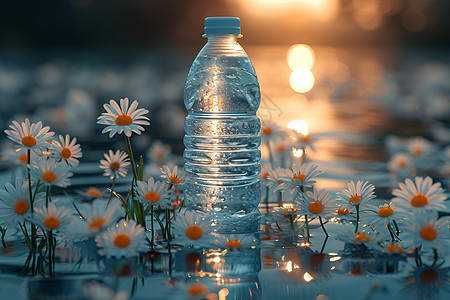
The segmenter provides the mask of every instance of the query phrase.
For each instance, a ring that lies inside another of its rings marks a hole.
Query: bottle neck
[[[199,55],[209,56],[213,55],[214,56],[220,56],[224,55],[229,56],[239,56],[237,57],[247,56],[245,52],[242,48],[237,41],[239,35],[231,34],[209,34],[203,36],[208,38],[207,43],[201,51]]]
[[[210,34],[206,35],[205,33],[204,37],[208,38],[208,43],[216,44],[218,43],[225,44],[230,43],[232,44],[237,42],[238,35],[230,34]]]

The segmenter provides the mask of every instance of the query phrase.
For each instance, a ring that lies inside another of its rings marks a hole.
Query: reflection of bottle
[[[186,148],[184,155],[186,161],[185,168],[188,178],[185,188],[185,200],[189,208],[204,211],[211,215],[219,233],[259,233],[259,219],[260,185],[258,177],[260,170],[260,138],[258,134],[260,130],[260,122],[256,114],[260,101],[260,93],[258,81],[253,67],[247,55],[237,41],[240,36],[240,22],[239,18],[215,17],[205,19],[205,36],[209,39],[194,61],[189,72],[184,93],[184,102],[189,114],[185,121],[186,134],[184,140]]]

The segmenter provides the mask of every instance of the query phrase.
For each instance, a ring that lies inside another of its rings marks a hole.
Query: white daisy
[[[6,135],[7,133],[8,138],[15,142],[19,145],[18,148],[31,149],[36,149],[48,146],[46,142],[50,140],[54,134],[53,132],[49,132],[50,126],[42,127],[42,122],[34,123],[30,124],[29,118],[26,118],[25,121],[20,124],[14,120],[10,126],[11,130],[5,130]]]
[[[161,164],[167,161],[170,156],[171,152],[171,148],[170,145],[164,144],[160,141],[158,140],[153,142],[150,148],[147,152],[148,157],[152,163]]]
[[[72,218],[72,214],[67,208],[62,206],[57,208],[54,202],[48,204],[48,207],[43,206],[35,210],[34,215],[31,219],[31,223],[32,222],[43,229],[48,231],[55,230],[59,231],[60,233],[64,233],[70,230]]]
[[[31,215],[29,199],[29,190],[28,183],[21,178],[17,177],[15,181],[15,185],[9,184],[11,183],[6,183],[4,189],[0,189],[0,225],[5,228],[12,228],[23,222]],[[37,193],[34,199],[34,203],[36,203],[45,197],[45,193]]]
[[[277,227],[281,227],[283,231],[295,231],[298,229],[296,225],[298,220],[299,220],[300,216],[298,208],[295,204],[291,203],[285,203],[280,207],[274,207],[273,212],[274,219]]]
[[[290,171],[291,170],[278,167],[274,170],[270,169],[268,172],[268,181],[267,185],[273,190],[279,190],[278,187],[284,183],[280,180],[289,176],[290,176]]]
[[[433,146],[431,142],[422,137],[420,137],[410,138],[407,148],[410,153],[416,158],[425,157],[430,155],[433,149]]]
[[[50,186],[52,185],[62,187],[66,187],[70,185],[70,178],[74,173],[70,172],[70,167],[63,163],[59,162],[52,158],[49,159],[41,157],[40,158],[33,160],[30,169],[32,176],[37,179],[43,182],[45,185]]]
[[[178,166],[176,166],[171,170],[168,166],[164,165],[161,169],[162,174],[161,177],[169,184],[174,185],[172,186],[183,185],[186,181],[186,177],[182,174],[178,172]]]
[[[403,211],[432,210],[446,209],[446,205],[442,202],[448,197],[444,193],[440,183],[434,183],[430,177],[422,178],[424,177],[415,177],[414,182],[411,179],[407,178],[404,183],[399,183],[399,189],[394,189],[392,193],[395,196],[392,200],[392,205],[393,207]]]
[[[146,252],[149,248],[147,242],[144,228],[132,220],[124,221],[126,220],[121,220],[117,225],[109,227],[106,231],[98,235],[95,239],[97,245],[100,249],[99,254],[103,256],[120,258],[125,257],[125,258],[137,256],[142,252]]]
[[[102,198],[102,197],[107,195],[106,191],[101,191],[97,188],[93,187],[89,187],[89,188],[76,191],[77,194],[84,198],[89,199],[93,199]]]
[[[120,218],[124,216],[125,212],[122,206],[120,201],[117,199],[111,199],[111,201],[107,201],[102,199],[96,199],[90,204],[82,204],[80,207],[80,211],[86,221],[87,229],[88,234],[95,233],[103,230],[111,226],[117,222]]]
[[[137,191],[138,193],[137,199],[139,199],[142,203],[147,204],[151,206],[155,205],[167,208],[171,208],[171,204],[169,198],[169,192],[165,183],[161,181],[155,181],[152,176],[147,182],[142,181],[138,181]]]
[[[370,184],[366,181],[357,180],[356,185],[354,181],[349,182],[346,189],[342,190],[342,192],[338,194],[338,198],[336,202],[340,207],[342,209],[347,209],[351,212],[356,206],[361,207],[366,206],[368,201],[375,198],[374,189],[375,189],[374,185]]]
[[[263,119],[262,121],[261,119],[261,128],[260,133],[261,139],[263,143],[268,143],[271,141],[273,141],[285,138],[287,135],[283,128],[277,124],[272,121],[267,119]]]
[[[55,140],[49,145],[49,149],[52,154],[59,160],[60,159],[68,165],[72,167],[76,167],[79,163],[78,159],[82,157],[81,149],[79,144],[76,144],[76,137],[71,140],[69,135],[63,136],[59,134],[59,141]]]
[[[262,186],[266,186],[267,185],[269,181],[268,179],[269,175],[269,170],[270,172],[271,168],[270,164],[266,163],[264,164],[262,164],[261,172],[259,174],[259,178]]]
[[[306,149],[308,148],[314,151],[317,149],[314,147],[314,141],[311,137],[311,135],[301,133],[296,130],[291,130],[290,133],[291,137],[294,141],[293,142],[293,147],[299,149]]]
[[[237,251],[247,249],[251,249],[257,247],[259,244],[261,242],[250,235],[227,235],[219,234],[215,236],[214,243],[221,249],[225,249],[231,251]]]
[[[361,215],[362,223],[366,224],[370,226],[374,229],[378,231],[381,226],[385,228],[395,220],[399,221],[400,220],[398,216],[395,212],[394,208],[391,207],[391,203],[387,204],[387,203],[378,207],[370,205],[369,210],[363,211]]]
[[[389,161],[387,165],[387,167],[390,172],[397,173],[406,174],[410,173],[412,168],[414,167],[412,158],[409,154],[400,152],[400,153],[395,154]]]
[[[440,298],[440,292],[448,292],[450,288],[450,267],[441,267],[445,264],[445,260],[440,263],[431,265],[432,266],[425,265],[418,267],[414,267],[407,277],[402,278],[403,283],[405,284],[404,288],[399,291],[403,294],[408,294],[418,299],[439,299],[446,298],[445,294]],[[411,299],[413,297],[406,297]]]
[[[16,150],[12,148],[8,148],[3,151],[2,152],[2,156],[0,156],[0,161],[4,161],[8,162],[12,166],[22,166],[27,164],[28,162],[28,158],[27,151],[24,149],[18,149]]]
[[[114,153],[111,149],[108,152],[104,154],[105,160],[100,160],[100,168],[104,170],[103,176],[109,177],[111,179],[122,177],[125,177],[128,171],[126,167],[130,165],[129,159],[127,154],[123,151],[118,150]]]
[[[211,240],[209,234],[213,231],[213,227],[211,225],[211,219],[207,217],[203,214],[193,211],[185,211],[185,213],[179,215],[173,223],[173,233],[175,237],[175,241],[181,244],[186,247],[192,246],[196,247],[200,247],[204,246],[209,247],[211,244]]]
[[[383,240],[383,236],[372,231],[359,231],[355,233],[353,227],[348,227],[339,231],[339,233],[332,234],[339,240],[345,243],[358,245],[362,245],[370,249],[379,250],[379,245]]]
[[[298,198],[296,200],[296,204],[299,209],[299,214],[304,215],[310,215],[310,217],[315,217],[319,216],[325,218],[327,218],[335,213],[335,209],[336,205],[334,200],[329,193],[325,190],[317,190],[314,186],[313,192],[308,191],[305,193],[300,193]]]
[[[339,205],[337,210],[335,210],[335,211],[337,215],[337,217],[341,218],[342,217],[347,216],[351,213],[350,212],[348,208],[343,208],[343,205]]]
[[[434,249],[442,253],[446,253],[450,244],[450,232],[449,228],[450,222],[449,218],[442,218],[438,219],[438,212],[423,210],[414,212],[415,213],[405,220],[405,225],[403,229],[406,236],[412,238],[414,247],[422,246],[421,250],[428,251]]]
[[[383,252],[392,255],[400,255],[404,253],[405,251],[404,247],[398,243],[394,242],[391,242],[390,244],[383,248]]]
[[[140,125],[149,125],[148,118],[144,116],[150,111],[142,108],[137,110],[138,102],[135,100],[129,107],[129,102],[128,97],[124,99],[120,99],[120,107],[114,100],[110,100],[110,104],[104,104],[104,107],[107,112],[98,117],[97,124],[108,125],[103,129],[102,133],[109,132],[109,137],[113,137],[116,133],[120,134],[123,132],[129,138],[133,132],[139,135],[145,129]]]
[[[309,163],[303,163],[300,168],[295,164],[292,165],[292,169],[288,171],[288,175],[280,177],[280,180],[285,184],[280,186],[276,189],[289,189],[292,195],[293,194],[300,191],[300,187],[304,187],[311,186],[316,183],[315,178],[324,172],[317,170],[318,166],[317,164]]]

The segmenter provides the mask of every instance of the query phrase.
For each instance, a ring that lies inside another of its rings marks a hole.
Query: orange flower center
[[[428,200],[427,196],[419,193],[411,198],[411,205],[417,207],[422,207],[428,204]]]
[[[423,148],[418,147],[413,149],[413,153],[417,156],[421,156],[423,153]]]
[[[436,270],[432,269],[426,269],[428,270],[424,270],[420,275],[420,279],[425,282],[435,282],[438,276],[438,274]]]
[[[42,176],[42,180],[46,181],[50,183],[54,182],[57,178],[57,177],[55,173],[51,171],[49,171],[45,172]]]
[[[103,229],[103,225],[106,221],[106,219],[104,218],[98,218],[89,223],[89,228],[90,230],[94,230],[94,229],[99,231]]]
[[[313,214],[319,214],[323,212],[324,208],[324,207],[321,203],[317,202],[314,202],[309,205],[309,211]]]
[[[158,193],[151,191],[149,192],[144,196],[145,200],[152,202],[150,203],[155,203],[159,201],[160,197],[160,195]]]
[[[165,153],[162,151],[157,151],[155,154],[155,158],[159,160],[161,160],[165,157]]]
[[[203,233],[202,234],[202,229],[198,226],[194,225],[187,228],[185,233],[187,237],[193,240],[196,240],[202,237]]]
[[[402,254],[404,250],[403,249],[401,246],[393,244],[390,244],[390,245],[386,247],[387,248],[385,249],[391,253],[395,253],[393,254],[399,253],[397,254]],[[396,253],[393,251],[397,250],[397,252]]]
[[[179,180],[178,176],[174,175],[170,176],[169,178],[173,184],[179,184],[180,182],[180,178]]]
[[[265,179],[267,179],[269,177],[269,173],[267,172],[266,172],[261,176]]]
[[[407,162],[403,160],[401,161],[399,161],[398,164],[399,168],[405,168],[407,166]]]
[[[349,203],[353,205],[358,205],[360,200],[361,200],[361,196],[357,195],[355,195],[351,197],[350,196]]]
[[[71,150],[68,148],[63,148],[61,151],[61,157],[65,159],[69,159],[71,156]]]
[[[238,239],[233,239],[235,240],[228,240],[225,246],[231,250],[233,250],[233,248],[237,248],[235,249],[240,250],[242,246],[242,245]]]
[[[340,206],[337,211],[337,214],[340,215],[345,215],[349,214],[349,210],[347,208],[343,209],[341,209],[341,206]]]
[[[426,226],[422,228],[420,232],[420,236],[425,240],[427,241],[431,241],[435,239],[437,236],[437,232],[433,227],[429,226]]]
[[[101,196],[101,192],[98,189],[94,188],[89,188],[86,192],[86,194],[92,196],[96,197],[100,197]]]
[[[123,248],[127,247],[130,243],[131,241],[130,237],[126,234],[119,234],[115,237],[114,242],[115,246],[119,248]]]
[[[24,163],[28,163],[28,158],[27,154],[23,154],[19,156],[18,159],[19,161]]]
[[[273,131],[271,127],[263,127],[262,132],[264,135],[271,135]]]
[[[198,296],[203,294],[207,294],[209,291],[207,287],[205,285],[197,283],[193,283],[195,284],[191,284],[188,289],[187,292],[190,296]]]
[[[15,212],[20,215],[22,215],[26,213],[29,209],[29,205],[27,201],[25,200],[21,200],[15,204]]]
[[[370,240],[371,240],[369,236],[363,233],[359,232],[357,232],[355,238],[355,242],[361,242],[365,241],[366,242],[370,242]]]
[[[304,174],[298,173],[300,174],[294,174],[294,177],[293,175],[292,181],[299,180],[303,183],[304,180],[306,175]]]
[[[25,135],[22,139],[22,144],[27,147],[31,147],[30,148],[36,145],[37,143],[37,142],[36,138],[30,135],[26,136]]]
[[[117,161],[115,161],[110,164],[110,169],[113,171],[117,171],[120,167],[120,163]]]
[[[286,145],[280,144],[282,145],[278,145],[277,150],[279,152],[284,152],[286,149]]]
[[[394,214],[394,213],[393,209],[389,206],[387,207],[383,207],[379,209],[378,214],[379,217],[388,217]]]
[[[60,222],[59,219],[53,216],[50,216],[46,218],[43,223],[45,227],[46,227],[52,230],[58,228],[60,226]]]
[[[302,140],[301,138],[302,141],[307,143],[311,141],[311,138],[307,135],[303,135]]]
[[[124,126],[132,124],[133,121],[132,118],[124,113],[124,114],[117,116],[115,121],[117,125],[122,126]]]

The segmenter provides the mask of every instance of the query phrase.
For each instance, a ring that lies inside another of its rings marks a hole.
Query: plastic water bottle
[[[256,114],[260,101],[260,92],[258,80],[252,64],[246,53],[237,41],[240,36],[240,19],[231,17],[214,17],[205,19],[205,36],[209,39],[194,61],[188,75],[184,92],[184,101],[188,114],[185,120],[185,131],[184,144],[185,171],[188,176],[184,191],[186,203],[189,209],[201,210],[212,216],[216,233],[259,233],[260,217],[258,206],[260,202],[260,183],[258,177],[260,170],[260,121]]]

